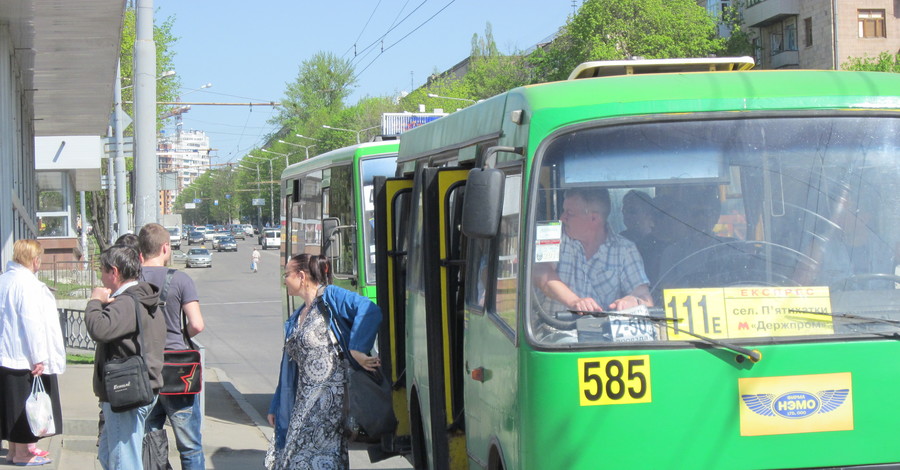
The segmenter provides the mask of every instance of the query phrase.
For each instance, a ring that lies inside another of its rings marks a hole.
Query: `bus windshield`
[[[378,176],[393,177],[396,167],[396,155],[369,159],[361,161],[363,219],[363,231],[365,243],[365,249],[361,252],[365,256],[366,282],[372,286],[376,281],[375,268],[375,247],[374,224],[374,178]]]
[[[539,153],[533,182],[537,190],[530,231],[528,328],[532,341],[543,346],[650,344],[708,338],[752,342],[900,333],[900,278],[896,273],[900,232],[900,117],[816,114],[799,117],[757,117],[630,123],[604,127],[582,127],[556,136]],[[604,313],[584,307],[595,303]],[[617,307],[627,307],[616,315],[608,313]]]

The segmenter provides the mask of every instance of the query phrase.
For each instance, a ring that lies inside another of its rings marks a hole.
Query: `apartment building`
[[[175,200],[182,190],[188,186],[202,174],[209,169],[210,161],[210,141],[205,132],[193,130],[185,131],[179,129],[174,134],[162,137],[158,140],[157,149],[158,165],[160,176],[160,194],[159,201],[161,214],[173,214]]]
[[[876,56],[883,52],[894,54],[900,52],[900,0],[745,0],[743,7],[744,26],[750,31],[756,51],[757,68],[766,69],[800,68],[805,69],[840,69],[851,57]]]

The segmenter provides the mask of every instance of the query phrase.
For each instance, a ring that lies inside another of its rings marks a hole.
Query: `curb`
[[[235,388],[226,372],[219,368],[211,368],[219,378],[219,382],[241,409],[251,420],[262,435],[271,442],[274,430],[269,425],[265,418],[261,416],[257,410],[243,397],[242,393]]]

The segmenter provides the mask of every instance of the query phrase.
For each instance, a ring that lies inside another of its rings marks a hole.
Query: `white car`
[[[250,224],[243,224],[242,227],[243,230],[246,235],[250,236],[254,235],[254,229],[252,225]]]
[[[281,245],[281,234],[279,229],[265,229],[261,241],[262,249],[265,250],[271,247],[274,248],[279,249]]]

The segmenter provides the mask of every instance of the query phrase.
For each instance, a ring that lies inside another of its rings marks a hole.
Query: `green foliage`
[[[353,66],[348,59],[343,59],[330,52],[317,52],[312,58],[301,63],[297,77],[294,82],[287,84],[285,95],[281,101],[282,105],[272,122],[287,128],[292,128],[323,119],[325,115],[340,111],[345,105],[344,101],[350,94],[357,82]]]
[[[122,37],[120,45],[120,62],[123,91],[122,89],[123,108],[127,114],[133,117],[133,88],[134,48],[136,37],[136,12],[133,6],[129,5],[125,11]],[[168,70],[174,70],[175,46],[178,39],[172,32],[175,17],[168,17],[160,24],[154,24],[154,40],[156,47],[156,69],[158,77]],[[176,75],[157,80],[157,101],[177,101],[181,84],[180,78]],[[158,106],[157,111],[160,117],[170,110],[173,106]],[[157,118],[157,130],[162,129],[163,125],[163,119]],[[133,125],[126,129],[126,135],[133,135]]]
[[[874,58],[867,55],[862,57],[849,57],[848,62],[842,65],[842,69],[850,71],[866,71],[885,72],[900,73],[900,51],[896,54],[891,54],[888,52],[883,52]]]
[[[562,30],[558,38],[531,59],[536,71],[536,75],[541,81],[564,80],[574,67],[583,62],[597,60],[616,60],[640,57],[648,59],[686,57],[703,57],[723,51],[723,40],[716,37],[716,23],[694,0],[586,0],[576,14]]]
[[[93,354],[66,354],[66,360],[67,364],[93,364],[95,360]]]
[[[752,43],[749,31],[743,28],[744,19],[742,14],[744,6],[744,2],[735,0],[730,6],[725,8],[720,19],[721,23],[725,25],[729,31],[729,36],[725,41],[723,54],[730,57],[739,56],[747,56],[754,57],[756,52]]]

